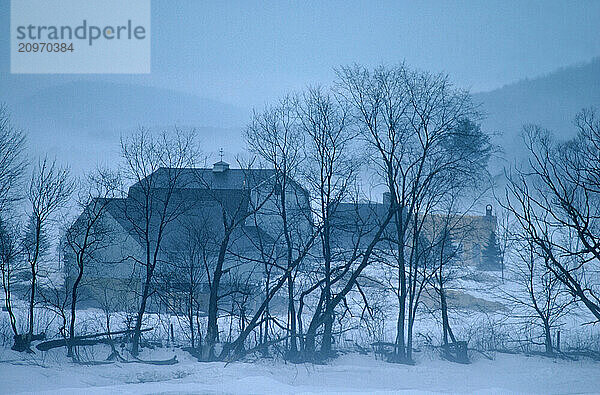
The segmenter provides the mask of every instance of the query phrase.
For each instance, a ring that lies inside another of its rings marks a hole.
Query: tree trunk
[[[403,263],[399,268],[399,284],[400,288],[399,303],[399,309],[397,323],[396,350],[396,354],[399,361],[403,361],[406,356],[405,333],[406,305],[407,292],[406,287],[406,276]],[[400,261],[405,261],[402,257]]]
[[[190,327],[190,335],[191,347],[195,349],[195,335],[194,322],[193,301],[193,291],[190,292],[190,296],[189,303],[190,303],[189,310],[189,314],[188,318]]]
[[[40,248],[41,226],[41,222],[38,216],[36,225],[35,242],[35,249],[34,253],[33,258],[30,263],[31,267],[32,278],[31,283],[31,290],[29,310],[29,336],[33,337],[34,317],[35,291],[36,287],[37,267],[37,263],[39,256],[40,252]]]
[[[217,341],[218,333],[218,308],[217,304],[218,292],[218,287],[214,286],[215,282],[220,280],[220,274],[215,273],[213,280],[213,286],[210,291],[209,305],[208,320],[208,324],[206,336],[205,341],[206,348],[203,354],[205,359],[210,360],[214,359],[214,347]]]
[[[5,306],[9,316],[10,325],[14,336],[18,335],[16,324],[16,319],[12,307],[12,297],[10,289],[10,272],[9,263],[5,263],[2,271],[2,275],[3,285],[5,297]]]
[[[304,336],[305,340],[304,339],[303,359],[306,361],[314,360],[316,356],[316,340],[318,328],[324,324],[324,320],[327,315],[327,309],[334,306],[324,305],[325,295],[323,292],[321,294],[308,328]]]
[[[398,208],[398,204],[395,200],[396,199],[395,194],[390,193],[390,194],[394,200],[394,207],[396,209],[394,214],[397,237],[397,243],[399,286],[400,290],[399,301],[399,309],[397,323],[396,350],[396,356],[398,361],[404,361],[406,357],[405,334],[406,304],[407,293],[406,284],[405,258],[404,253],[404,227],[402,223],[404,214],[404,208],[402,207]]]
[[[406,353],[405,362],[412,362],[412,354],[413,336],[414,318],[409,317],[407,336]]]
[[[551,328],[548,322],[544,322],[545,346],[545,350],[546,354],[551,355],[554,353],[551,334]]]
[[[32,279],[31,282],[31,290],[29,308],[29,328],[28,332],[29,336],[33,336],[34,324],[34,307],[35,299],[36,279],[36,275],[35,262],[31,266]]]
[[[324,291],[325,295],[324,324],[324,328],[322,340],[321,351],[322,356],[326,358],[330,355],[331,351],[332,338],[333,316],[332,310],[328,308],[331,302],[331,262],[330,239],[330,231],[328,221],[329,220],[325,219],[323,233],[323,246],[325,266],[325,284]]]
[[[333,318],[332,314],[328,314],[325,316],[323,337],[322,341],[321,350],[322,357],[327,358],[331,354],[332,344],[332,338]]]
[[[452,331],[449,323],[448,312],[447,300],[445,292],[443,285],[441,274],[440,273],[439,282],[439,289],[441,309],[443,330],[443,343],[445,346],[448,345],[448,336],[450,336],[452,342],[455,344],[456,340]]]
[[[263,320],[264,328],[261,339],[262,344],[266,344],[269,340],[269,300],[268,302],[269,294],[270,272],[266,267],[266,275],[265,296],[265,300],[267,301],[263,315]],[[263,356],[267,356],[269,352],[268,348],[265,348],[263,352]],[[262,324],[261,327],[262,329]]]
[[[71,313],[70,325],[69,332],[69,343],[68,347],[67,356],[71,357],[73,356],[72,343],[75,336],[75,326],[76,312],[77,292],[78,286],[82,278],[83,274],[83,266],[81,263],[77,266],[79,267],[78,275],[73,285],[72,290]]]
[[[231,231],[226,228],[220,248],[217,263],[214,270],[212,282],[210,290],[208,320],[208,325],[205,340],[205,348],[203,352],[203,357],[207,360],[212,360],[215,358],[214,351],[214,347],[218,340],[218,294],[226,252],[230,237]]]
[[[144,283],[144,287],[140,307],[137,314],[136,321],[133,334],[131,355],[136,356],[139,354],[139,346],[141,334],[141,328],[147,302],[149,294],[150,284],[152,273],[150,267],[147,267],[147,273],[146,280]]]
[[[298,352],[297,343],[297,337],[296,318],[294,298],[294,284],[293,277],[291,271],[288,275],[287,281],[288,287],[288,317],[290,329],[290,347],[288,353],[288,357],[292,358],[292,359],[296,357]]]
[[[296,317],[294,297],[294,280],[292,271],[293,257],[293,253],[292,242],[288,222],[286,201],[287,185],[287,172],[284,170],[281,182],[282,187],[281,196],[281,215],[283,227],[283,231],[287,250],[287,268],[288,272],[287,276],[288,294],[288,318],[290,341],[290,346],[288,352],[288,357],[293,359],[297,357],[298,350],[297,343],[297,338]]]

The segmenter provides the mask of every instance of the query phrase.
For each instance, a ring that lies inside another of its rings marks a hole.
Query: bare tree
[[[47,158],[41,159],[33,172],[27,194],[30,206],[28,225],[22,243],[26,261],[30,269],[31,279],[29,301],[28,332],[23,340],[26,344],[33,338],[34,326],[34,310],[38,276],[39,263],[48,247],[47,229],[49,222],[57,212],[66,205],[73,191],[73,186],[68,169],[58,166],[55,161],[50,162]]]
[[[76,309],[78,298],[78,288],[82,280],[85,269],[89,262],[94,260],[97,253],[108,247],[110,243],[114,241],[114,230],[102,220],[112,199],[117,197],[121,189],[118,175],[106,170],[100,169],[94,173],[88,175],[85,180],[80,183],[77,203],[82,212],[75,222],[69,226],[64,235],[64,242],[65,254],[72,255],[76,268],[75,279],[70,287],[70,319],[68,335],[71,343],[75,336]],[[73,356],[72,344],[68,344],[68,356]]]
[[[5,105],[0,104],[0,215],[5,216],[5,211],[9,206],[20,198],[20,192],[19,187],[25,171],[26,164],[24,152],[25,146],[25,134],[13,125],[8,110]]]
[[[547,258],[539,255],[540,250],[524,234],[512,236],[514,261],[511,267],[511,279],[517,285],[517,289],[504,292],[505,297],[514,307],[512,314],[527,326],[531,325],[541,329],[545,353],[551,355],[555,353],[555,344],[552,339],[552,331],[560,325],[563,318],[571,312],[573,298],[557,277],[549,270],[545,261]],[[530,339],[534,343],[538,343],[536,339]]]
[[[202,335],[199,322],[201,313],[205,306],[202,297],[205,291],[204,286],[208,281],[213,265],[214,258],[210,228],[210,224],[205,219],[201,218],[184,224],[184,232],[178,244],[179,248],[170,254],[166,262],[167,266],[160,273],[159,285],[161,299],[171,313],[176,316],[179,322],[180,317],[184,317],[182,327],[188,327],[186,332],[193,350],[202,344]]]
[[[20,199],[22,192],[19,188],[23,180],[26,164],[24,152],[25,146],[25,134],[13,125],[5,105],[0,104],[0,268],[4,293],[5,306],[9,316],[10,324],[14,337],[18,335],[15,317],[12,306],[12,293],[11,288],[15,275],[20,268],[20,248],[18,239],[19,229],[13,222],[14,213],[10,212],[13,204]]]
[[[449,337],[453,344],[457,341],[451,328],[449,318],[448,310],[447,292],[448,282],[452,277],[447,274],[452,263],[457,258],[457,248],[454,244],[452,236],[448,225],[444,224],[441,233],[438,237],[434,259],[437,259],[437,267],[435,271],[435,280],[433,287],[437,294],[439,295],[442,324],[442,338],[444,347],[449,345]]]
[[[17,239],[18,231],[14,225],[0,220],[0,269],[2,276],[2,284],[4,292],[4,298],[6,311],[8,312],[10,324],[14,337],[18,336],[18,332],[16,324],[16,319],[12,305],[12,295],[11,286],[13,283],[16,272],[19,270],[20,254],[19,244]]]
[[[397,323],[396,350],[396,361],[411,362],[411,328],[423,282],[418,265],[421,254],[419,246],[423,224],[440,195],[439,186],[451,177],[455,177],[484,158],[489,145],[483,134],[472,149],[459,149],[469,137],[459,126],[467,119],[476,119],[477,113],[468,93],[454,88],[445,76],[413,71],[401,65],[392,68],[379,67],[372,71],[359,66],[341,68],[338,72],[340,92],[354,108],[355,119],[365,140],[371,148],[376,169],[386,187],[389,198],[389,210],[393,218],[393,230],[391,234],[395,247],[394,253],[398,275],[397,295],[399,308]],[[410,324],[407,332],[406,321]]]
[[[258,346],[265,346],[260,350],[265,356],[269,354],[269,347],[268,347],[276,320],[271,314],[270,305],[270,298],[272,283],[278,270],[282,269],[278,263],[282,260],[282,254],[280,246],[280,240],[276,240],[269,234],[262,232],[258,232],[256,236],[252,239],[253,248],[257,253],[254,263],[262,266],[264,276],[263,281],[263,298],[266,302],[260,321],[258,321],[259,331],[259,335]],[[260,215],[256,211],[248,221],[257,229],[259,228],[260,219]],[[283,237],[280,234],[275,236]]]
[[[231,361],[240,358],[248,352],[245,348],[245,343],[249,336],[261,323],[261,317],[264,317],[265,310],[279,290],[283,288],[288,281],[290,273],[295,272],[304,261],[318,236],[318,232],[314,232],[298,252],[291,264],[284,268],[278,267],[279,269],[283,269],[281,275],[274,279],[269,289],[252,316],[248,319],[244,329],[239,334],[235,340],[225,345],[218,359]],[[282,339],[276,339],[270,342],[274,344],[282,340],[289,339],[289,334]],[[269,345],[267,344],[260,344],[260,349]]]
[[[464,200],[465,187],[470,190],[472,186],[461,185],[458,183],[455,189],[446,190],[440,209],[434,213],[426,227],[427,240],[431,249],[431,258],[433,276],[430,280],[431,289],[426,291],[431,295],[438,298],[442,332],[442,354],[446,359],[457,362],[464,363],[468,362],[466,343],[458,340],[453,331],[450,322],[451,307],[448,301],[450,292],[457,286],[456,280],[465,276],[465,267],[458,264],[464,258],[463,247],[465,241],[480,232],[472,217],[468,215],[473,205],[479,200],[475,197],[472,204],[461,205],[459,200]],[[432,313],[437,313],[439,309],[433,308]]]
[[[307,237],[302,235],[302,223],[306,221],[305,214],[289,209],[297,204],[299,198],[306,198],[295,192],[297,188],[293,180],[299,173],[299,169],[303,159],[303,138],[299,130],[296,101],[293,97],[286,96],[275,106],[267,109],[262,113],[255,114],[252,121],[246,130],[246,139],[250,151],[258,156],[275,171],[276,204],[272,211],[272,217],[278,217],[279,229],[271,229],[272,234],[281,234],[285,244],[288,300],[288,325],[290,334],[289,341],[289,357],[295,359],[298,351],[297,340],[297,328],[294,283],[295,273],[291,269],[296,258],[299,247]],[[293,196],[292,201],[288,201],[288,196]]]
[[[309,325],[303,344],[304,358],[313,358],[316,333],[322,321],[323,331],[321,345],[321,357],[327,358],[331,352],[333,320],[334,309],[329,308],[332,299],[334,280],[334,274],[342,271],[342,267],[334,267],[336,263],[341,266],[347,263],[343,258],[336,242],[332,240],[335,226],[335,218],[340,204],[351,195],[359,169],[358,154],[353,150],[352,141],[357,135],[348,124],[346,104],[340,103],[334,95],[323,88],[309,88],[300,98],[297,107],[302,132],[307,136],[306,152],[305,175],[312,197],[312,206],[317,207],[314,211],[314,218],[320,229],[320,250],[317,256],[318,263],[315,268],[317,285],[308,288],[321,290],[318,306]],[[303,296],[309,295],[305,290]]]
[[[524,130],[524,140],[529,152],[529,162],[526,167],[515,169],[508,177],[505,205],[530,241],[535,245],[538,255],[543,256],[546,267],[567,289],[579,302],[583,303],[596,320],[600,320],[600,298],[595,275],[600,261],[600,181],[598,154],[600,145],[600,123],[592,110],[586,110],[577,115],[576,122],[580,134],[574,139],[564,143],[559,143],[551,137],[550,133],[537,126],[527,126]]]
[[[149,297],[153,294],[152,284],[156,268],[159,263],[167,227],[189,209],[189,202],[176,196],[176,190],[184,188],[182,175],[186,169],[194,165],[198,154],[194,139],[194,131],[187,133],[178,129],[171,133],[165,131],[155,136],[148,129],[140,128],[135,134],[121,141],[122,155],[125,162],[125,174],[134,184],[130,189],[129,194],[123,209],[123,213],[134,234],[139,238],[143,248],[143,257],[129,257],[143,268],[143,272],[139,308],[136,316],[131,353],[138,355],[141,332],[141,328]],[[161,168],[161,174],[156,173]]]
[[[63,279],[59,276],[52,276],[60,273],[60,266],[50,271],[49,275],[45,278],[46,282],[45,286],[39,290],[39,295],[42,304],[45,310],[53,313],[55,317],[60,320],[60,324],[58,328],[58,335],[64,339],[68,339],[68,314],[70,302],[70,296],[69,289],[62,284],[58,284],[54,279],[60,281]]]
[[[207,330],[203,352],[203,358],[207,360],[216,359],[215,346],[219,339],[218,319],[220,307],[220,301],[227,298],[231,300],[236,294],[246,294],[246,289],[235,285],[234,280],[243,283],[249,280],[251,273],[243,278],[233,278],[236,266],[241,267],[245,256],[251,255],[253,250],[242,254],[236,246],[238,241],[245,238],[244,230],[247,220],[257,215],[260,210],[269,202],[274,195],[276,181],[268,182],[260,176],[255,175],[252,170],[252,163],[244,165],[239,162],[244,181],[241,189],[232,191],[222,189],[212,184],[210,179],[205,179],[201,174],[197,180],[215,206],[206,211],[207,219],[215,214],[218,220],[210,223],[214,230],[206,235],[209,240],[209,255],[212,255],[205,265],[209,288],[208,313],[208,321]],[[264,187],[261,193],[253,188],[262,183]],[[253,249],[251,244],[245,247]],[[226,282],[224,276],[228,277]]]

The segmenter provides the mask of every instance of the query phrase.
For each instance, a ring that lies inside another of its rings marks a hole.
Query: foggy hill
[[[230,105],[184,93],[170,90],[136,85],[101,82],[79,81],[46,88],[16,103],[17,109],[29,108],[36,111],[36,119],[54,119],[61,125],[69,127],[90,127],[107,131],[116,128],[150,124],[197,124],[197,126],[226,127],[238,126],[244,120],[240,110]]]
[[[139,85],[89,81],[76,81],[42,88],[31,95],[6,100],[16,124],[26,130],[32,154],[48,153],[71,164],[76,172],[94,167],[97,163],[112,162],[117,156],[120,135],[142,126],[158,129],[178,127],[185,128],[197,128],[202,142],[210,152],[222,146],[229,151],[237,151],[241,144],[236,137],[240,134],[241,126],[247,122],[249,114],[231,105],[181,92]]]
[[[241,128],[249,121],[249,112],[228,104],[182,92],[133,84],[83,80],[66,82],[56,85],[30,84],[26,87],[6,80],[0,83],[2,93],[0,99],[7,102],[16,123],[27,131],[33,154],[48,153],[71,164],[75,171],[92,168],[98,162],[111,163],[118,157],[119,136],[140,126],[155,128],[197,127],[205,152],[215,152],[221,147],[231,154],[242,150]],[[575,132],[572,121],[575,114],[584,107],[600,106],[600,57],[586,64],[564,68],[546,75],[513,83],[492,91],[473,94],[475,101],[481,103],[486,118],[483,122],[484,129],[500,133],[495,140],[504,150],[509,161],[523,157],[524,153],[519,136],[523,123],[537,123],[554,131],[558,136],[571,137]]]
[[[487,117],[482,126],[487,130],[502,133],[496,139],[505,151],[507,159],[511,161],[522,156],[523,152],[520,136],[523,124],[532,123],[538,124],[553,131],[557,137],[566,138],[574,136],[576,132],[573,123],[574,116],[584,107],[595,107],[600,109],[600,58],[595,58],[589,63],[560,69],[552,73],[531,79],[522,80],[492,91],[474,94],[474,99],[483,104],[483,110]]]

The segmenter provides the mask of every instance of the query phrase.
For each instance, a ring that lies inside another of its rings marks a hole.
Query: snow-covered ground
[[[416,362],[414,366],[396,365],[377,360],[373,355],[345,354],[325,365],[302,364],[297,365],[278,360],[261,359],[254,362],[218,363],[199,363],[187,353],[175,348],[164,348],[143,351],[141,358],[147,360],[169,359],[176,355],[179,363],[171,366],[159,366],[136,363],[117,363],[89,366],[74,364],[65,355],[64,348],[27,355],[8,350],[12,340],[6,311],[0,311],[0,331],[4,346],[0,345],[0,394],[29,393],[145,393],[174,394],[205,393],[218,394],[277,393],[460,393],[483,394],[528,393],[600,393],[600,363],[588,360],[572,361],[533,356],[490,353],[495,360],[489,360],[475,352],[471,365],[460,365],[441,360],[428,345],[440,343],[439,312],[429,313],[422,307],[415,326]],[[521,349],[519,341],[523,336],[522,320],[511,315],[503,295],[515,286],[509,280],[504,283],[490,274],[475,279],[468,275],[459,280],[450,302],[461,302],[451,310],[451,325],[459,339],[468,341],[470,347],[481,349],[498,348]],[[349,351],[356,344],[366,348],[374,341],[394,341],[397,309],[393,300],[385,296],[380,307],[382,315],[372,328],[366,328],[363,322],[348,318],[344,334],[336,340],[336,348]],[[581,324],[589,321],[586,315],[571,315],[561,326],[563,351],[573,347],[597,349],[600,327]],[[175,345],[189,346],[185,328],[179,324],[186,321],[170,315],[147,314],[145,326],[155,328],[146,334],[146,339],[168,345],[170,323],[174,323]],[[85,334],[105,331],[105,314],[99,309],[78,310],[78,333]],[[54,313],[40,306],[36,309],[37,331],[44,331],[55,338],[60,321]],[[107,346],[81,347],[83,361],[103,361],[111,353]],[[24,331],[27,311],[25,301],[15,300],[14,305],[20,332]],[[111,314],[111,330],[125,329],[125,313]],[[351,292],[348,296],[349,305],[360,309],[362,298]],[[230,325],[224,317],[220,327],[225,338]],[[543,351],[541,346],[530,346],[527,350]],[[200,324],[204,332],[206,326],[203,318]]]
[[[82,366],[66,361],[63,349],[27,356],[4,349],[0,353],[0,392],[10,394],[20,393],[85,394],[130,394],[134,393],[169,394],[277,394],[300,393],[458,393],[485,394],[528,393],[600,393],[600,363],[586,360],[578,361],[558,360],[535,356],[496,354],[493,361],[476,355],[471,365],[460,365],[440,360],[436,355],[419,353],[416,366],[396,365],[377,360],[372,355],[346,354],[324,365],[303,364],[297,365],[271,360],[260,360],[253,363],[200,363],[178,349],[163,349],[144,354],[144,358],[169,358],[176,354],[180,363],[170,366],[158,366],[134,363],[116,363],[108,365]],[[98,358],[107,353],[109,349],[98,349]]]

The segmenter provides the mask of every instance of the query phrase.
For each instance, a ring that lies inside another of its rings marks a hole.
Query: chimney
[[[229,164],[221,160],[222,161],[217,162],[213,164],[213,170],[212,168],[213,173],[223,173],[229,169]]]

